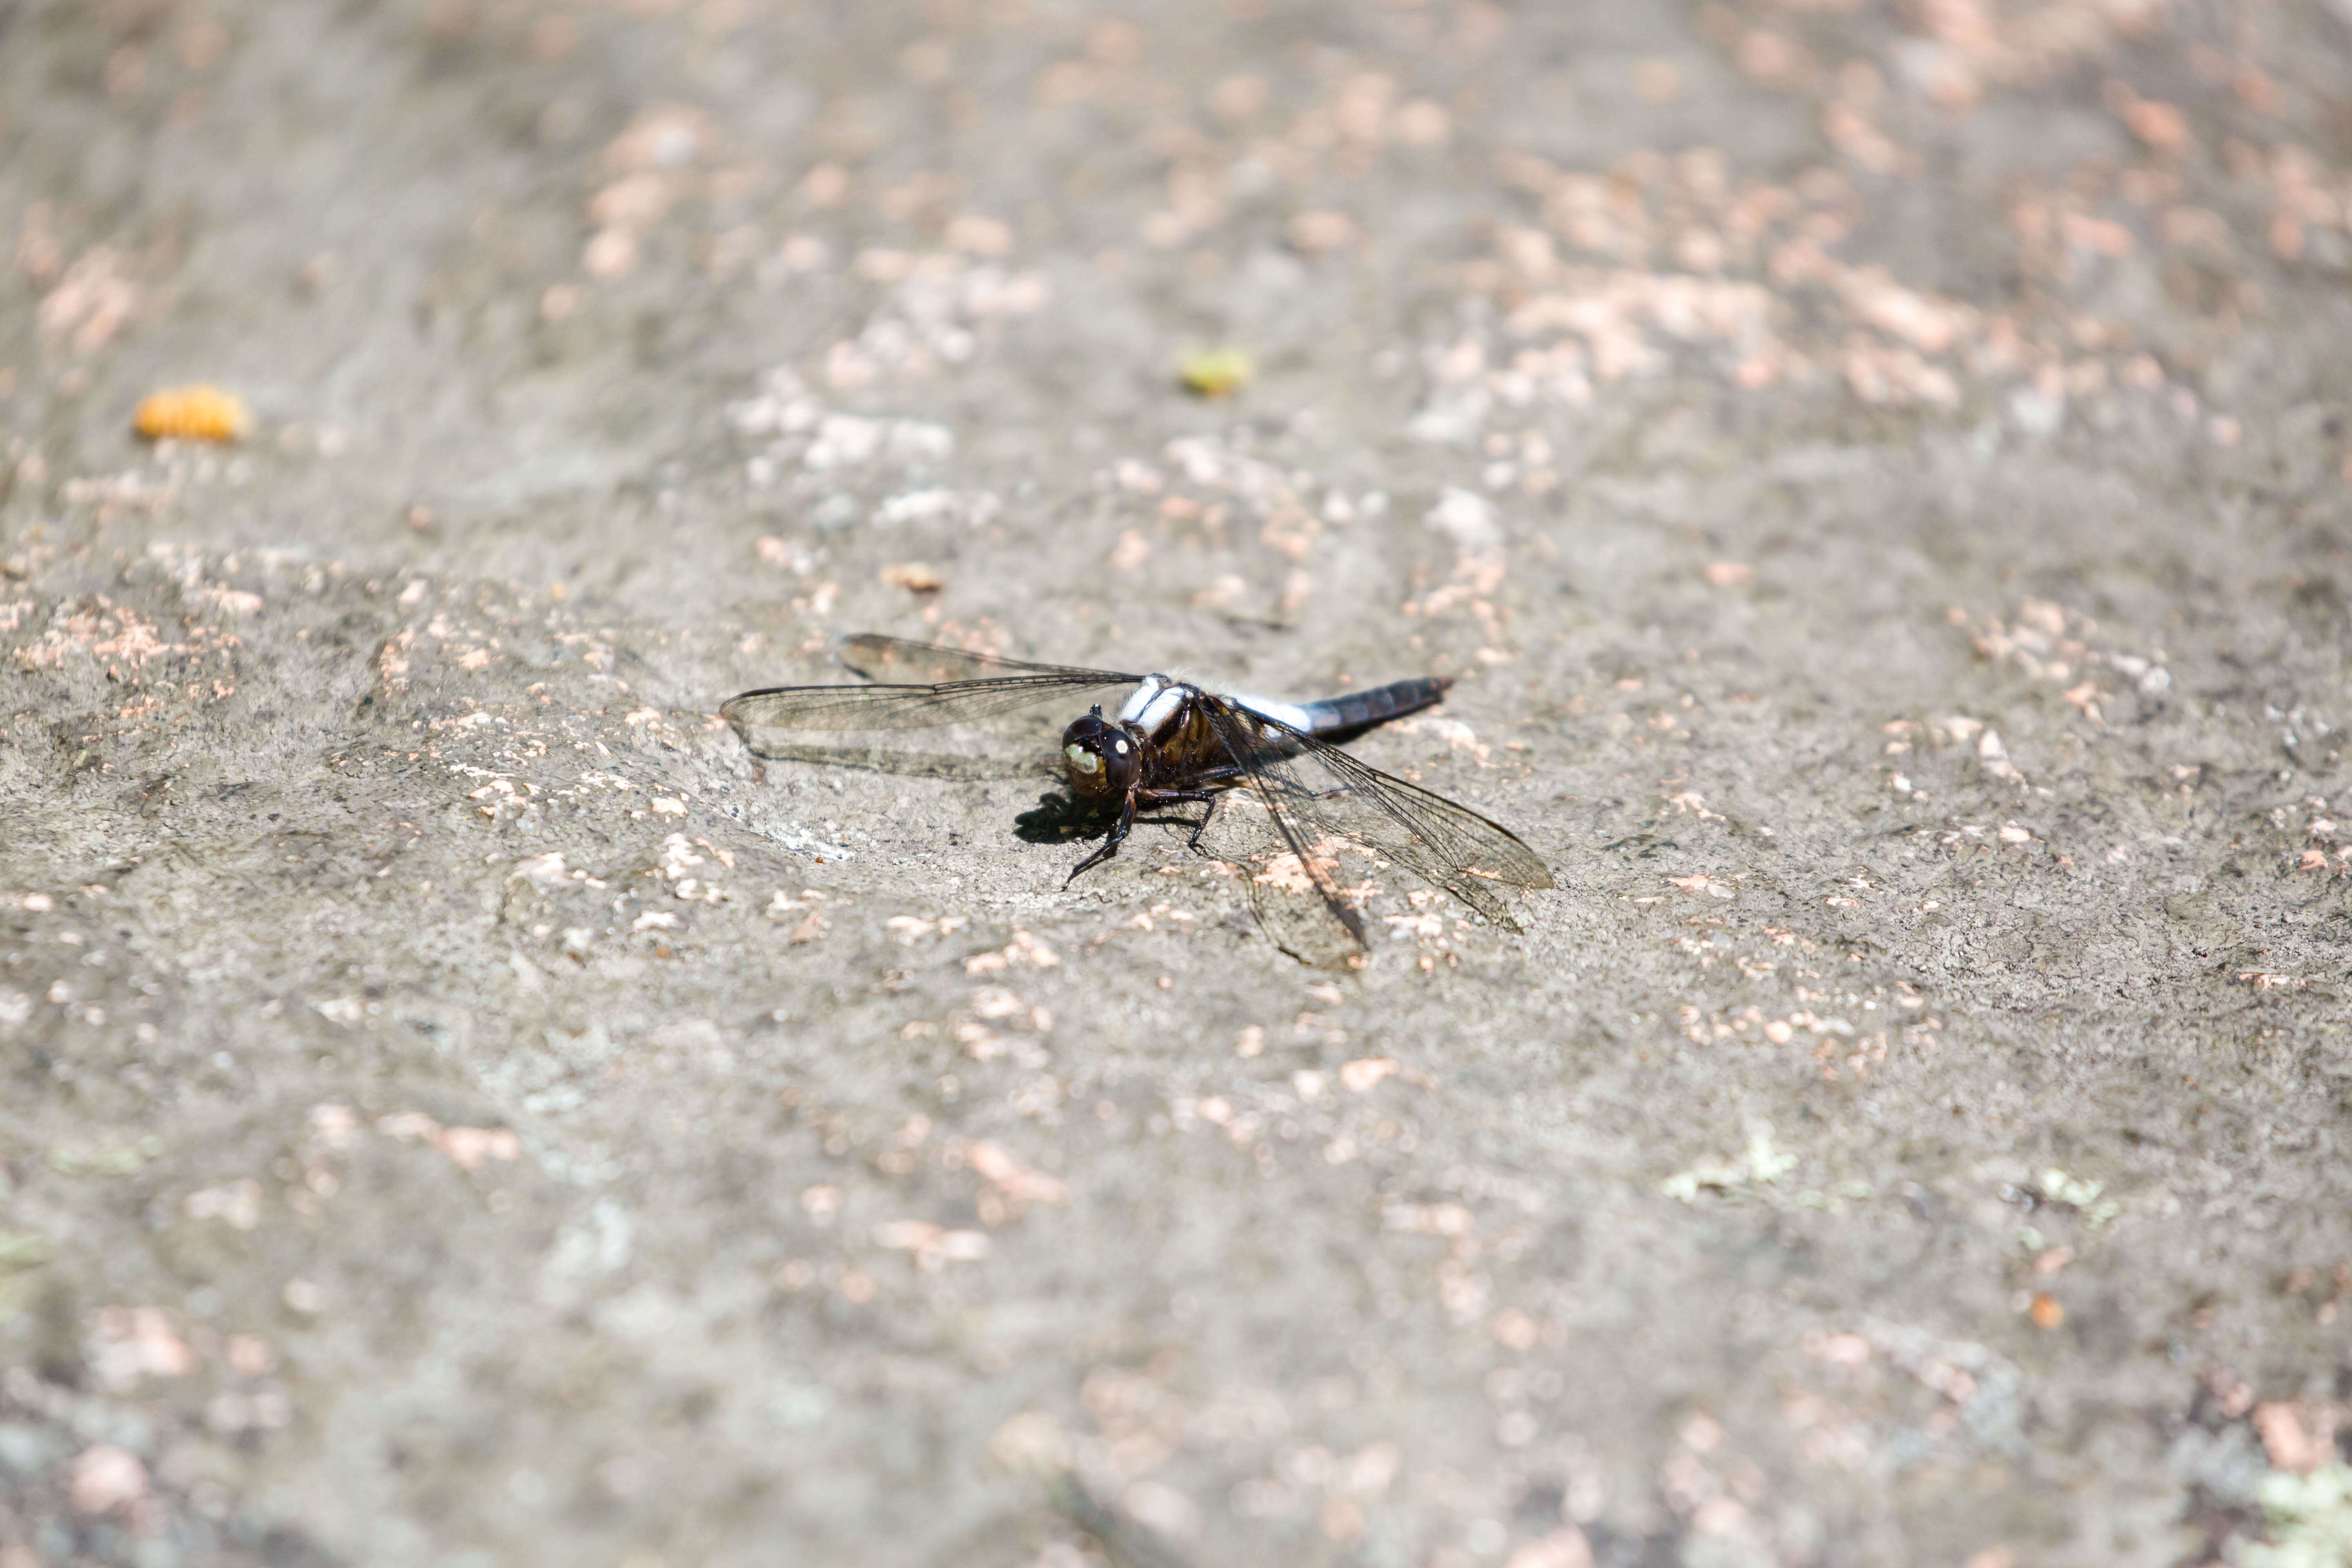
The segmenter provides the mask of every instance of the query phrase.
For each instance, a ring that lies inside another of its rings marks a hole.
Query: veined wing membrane
[[[1106,671],[1026,663],[982,654],[875,636],[860,636],[845,641],[843,660],[860,674],[923,675],[927,679],[874,684],[787,687],[742,692],[721,705],[720,715],[738,727],[810,731],[872,731],[927,728],[993,718],[1052,700],[1115,686],[1137,684],[1142,677]]]
[[[1264,739],[1271,721],[1211,697],[1202,708],[1219,740],[1266,811],[1276,835],[1331,916],[1340,923],[1359,949],[1370,944],[1353,901],[1334,880],[1328,858],[1318,854],[1324,836],[1312,817],[1302,823],[1298,796],[1304,792],[1286,775]],[[1313,962],[1327,962],[1339,955],[1310,951],[1282,939],[1272,921],[1267,923],[1268,933],[1297,956]],[[1261,904],[1260,921],[1267,921],[1267,910]]]
[[[1338,839],[1360,846],[1440,887],[1506,929],[1517,929],[1499,885],[1549,889],[1554,880],[1540,858],[1511,832],[1475,811],[1391,775],[1272,719],[1219,703],[1211,717],[1223,743],[1275,817],[1286,847],[1296,854],[1327,905],[1360,942],[1363,932],[1348,899],[1313,852],[1326,840]]]
[[[840,656],[843,665],[871,680],[907,683],[934,684],[1033,675],[1090,676],[1102,684],[1137,683],[1143,677],[1016,660],[995,655],[866,633],[842,639]]]

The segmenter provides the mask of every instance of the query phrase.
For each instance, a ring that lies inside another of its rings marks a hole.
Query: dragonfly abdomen
[[[1439,703],[1453,682],[1447,678],[1422,678],[1298,705],[1309,720],[1307,730],[1319,738],[1344,737]]]

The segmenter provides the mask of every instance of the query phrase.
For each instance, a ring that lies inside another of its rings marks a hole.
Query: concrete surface
[[[2342,1563],[2339,1435],[2351,1371],[2346,588],[2352,580],[2352,14],[2322,0],[1594,5],[955,3],[16,0],[0,29],[0,1563],[1633,1565]],[[756,759],[714,714],[738,689],[826,677],[830,639],[868,628],[1074,662],[1168,664],[1295,695],[1435,671],[1463,678],[1443,711],[1360,748],[1516,826],[1558,871],[1514,936],[1384,887],[1366,968],[1304,969],[1258,933],[1239,885],[1158,828],[1072,889],[1034,779],[963,734],[940,741],[978,779]],[[192,381],[241,395],[255,428],[233,447],[135,441],[137,399]],[[1229,347],[1257,367],[1230,398],[1188,396],[1179,365]]]

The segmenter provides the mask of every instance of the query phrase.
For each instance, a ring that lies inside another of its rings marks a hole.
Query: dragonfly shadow
[[[792,762],[908,776],[969,781],[1005,780],[1039,777],[1050,772],[1043,763],[1014,758],[914,752],[886,746],[833,746],[747,742],[746,750],[765,760]]]
[[[1118,816],[1115,805],[1083,801],[1062,790],[1040,795],[1038,806],[1015,817],[1015,837],[1031,844],[1059,844],[1102,837]],[[1136,818],[1137,830],[1161,829],[1171,833],[1189,833],[1197,817],[1197,805],[1175,810],[1154,808]]]
[[[1021,841],[1033,844],[1062,844],[1084,837],[1098,837],[1108,829],[1115,815],[1092,803],[1081,801],[1065,790],[1041,795],[1037,806],[1016,816],[1014,833]]]
[[[1345,926],[1331,919],[1321,899],[1301,876],[1261,875],[1259,869],[1282,854],[1283,843],[1269,825],[1227,812],[1213,834],[1215,848],[1206,839],[1196,854],[1237,864],[1244,900],[1255,921],[1277,948],[1313,968],[1341,970],[1360,966],[1360,950]],[[1040,795],[1037,805],[1015,817],[1015,837],[1034,845],[1068,845],[1102,837],[1116,819],[1116,810],[1056,791]],[[1163,828],[1180,845],[1195,818],[1179,811],[1138,817],[1137,828]]]

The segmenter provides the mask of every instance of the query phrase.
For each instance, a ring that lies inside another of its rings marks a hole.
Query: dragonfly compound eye
[[[1090,798],[1125,795],[1138,769],[1135,742],[1117,726],[1092,713],[1072,723],[1062,737],[1066,773],[1072,788],[1080,796]]]

